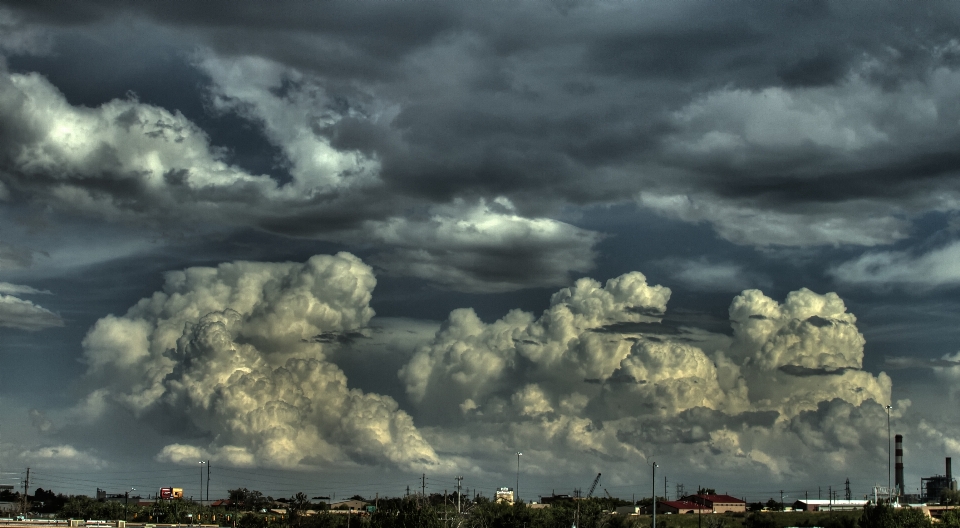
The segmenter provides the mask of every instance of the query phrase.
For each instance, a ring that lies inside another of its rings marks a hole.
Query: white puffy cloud
[[[0,282],[0,294],[19,295],[27,295],[48,294],[52,293],[47,290],[38,290],[29,286],[23,285],[13,284],[5,282]]]
[[[573,287],[563,289],[552,296],[550,308],[537,320],[531,314],[516,310],[490,325],[484,324],[470,308],[453,311],[430,344],[420,348],[400,373],[410,396],[416,401],[435,408],[436,412],[455,414],[466,400],[477,401],[493,395],[503,396],[515,383],[514,376],[524,362],[530,365],[530,379],[553,383],[565,383],[571,378],[577,382],[585,378],[604,378],[610,376],[630,351],[630,342],[592,331],[604,325],[651,320],[643,311],[662,313],[671,290],[660,286],[649,286],[641,273],[632,273],[609,280],[605,286],[590,279],[579,279]]]
[[[960,283],[960,242],[953,242],[944,246],[922,254],[913,254],[909,252],[901,251],[870,252],[836,266],[829,271],[837,280],[849,284],[859,285],[888,286],[894,285],[927,289],[943,286],[954,286]]]
[[[592,269],[595,257],[593,247],[600,239],[600,234],[547,218],[526,218],[517,214],[513,205],[508,199],[501,197],[489,203],[483,200],[472,206],[458,199],[452,206],[437,206],[427,221],[394,216],[386,221],[369,222],[367,226],[372,237],[396,248],[373,259],[372,263],[384,269],[388,274],[417,277],[440,283],[450,289],[469,292],[507,291],[529,286],[554,286],[568,283],[570,271],[584,272]]]
[[[41,306],[35,304],[30,301],[21,299],[13,296],[0,294],[0,326],[32,331],[40,330],[46,328],[64,326],[64,321],[60,316]]]
[[[727,292],[742,290],[771,283],[769,279],[755,275],[744,269],[741,265],[730,262],[711,262],[704,258],[696,260],[666,259],[659,264],[667,269],[672,278],[695,290],[706,291],[723,291]]]
[[[862,370],[864,337],[857,331],[855,318],[836,294],[818,294],[805,289],[790,293],[782,304],[753,289],[744,292],[731,302],[730,317],[735,334],[729,339],[711,338],[701,331],[660,323],[671,291],[665,287],[648,285],[642,273],[630,273],[601,284],[586,278],[552,296],[550,307],[539,317],[517,310],[492,323],[484,323],[469,308],[453,311],[430,343],[419,348],[399,374],[418,412],[413,414],[437,424],[422,429],[432,444],[465,456],[526,446],[544,474],[574,470],[588,461],[619,460],[634,464],[654,455],[708,470],[760,470],[779,479],[813,472],[805,456],[814,450],[835,450],[851,457],[873,454],[882,442],[883,405],[890,401],[891,382],[884,372],[876,375]],[[857,464],[829,459],[823,464],[854,468]]]
[[[120,405],[148,422],[152,412],[164,412],[209,438],[204,443],[180,442],[166,446],[157,456],[159,460],[182,461],[202,456],[233,465],[263,464],[285,467],[350,460],[408,468],[439,467],[441,460],[393,398],[349,388],[344,372],[328,360],[326,338],[364,331],[374,313],[368,305],[375,280],[370,268],[351,255],[343,253],[333,256],[315,256],[303,264],[241,262],[225,263],[216,268],[194,268],[167,273],[164,289],[141,301],[122,316],[107,316],[96,323],[83,342],[88,369],[85,379],[91,390],[88,416],[97,416],[104,405]]]
[[[78,210],[108,219],[128,216],[149,218],[158,212],[177,211],[216,218],[227,207],[250,203],[264,197],[279,197],[283,193],[269,177],[250,175],[221,161],[222,155],[211,146],[205,133],[179,113],[140,103],[134,99],[110,101],[97,108],[72,106],[49,81],[37,74],[12,74],[0,71],[0,110],[6,130],[18,141],[4,143],[11,165],[7,169],[8,186],[20,192],[29,191],[42,184],[31,196],[69,210]]]
[[[703,193],[678,194],[643,190],[637,196],[638,204],[666,216],[693,223],[708,221],[721,237],[737,244],[764,246],[799,246],[848,244],[870,246],[891,243],[908,237],[909,224],[904,218],[889,215],[890,206],[883,204],[863,204],[860,212],[850,208],[834,209],[824,206],[810,206],[802,208],[770,208],[748,200],[727,199]]]
[[[364,110],[351,107],[343,108],[344,102],[329,96],[323,88],[320,80],[280,63],[259,57],[249,56],[223,58],[208,52],[198,54],[197,65],[213,79],[212,103],[217,110],[237,112],[260,124],[270,141],[281,149],[290,165],[291,191],[311,195],[351,187],[357,187],[378,182],[380,162],[357,151],[342,151],[334,147],[322,131],[344,118],[358,117],[375,121],[382,117],[375,111],[374,115],[365,115]]]
[[[92,452],[82,450],[68,444],[61,445],[37,447],[19,453],[20,459],[34,466],[62,469],[92,470],[108,467],[108,463]]]

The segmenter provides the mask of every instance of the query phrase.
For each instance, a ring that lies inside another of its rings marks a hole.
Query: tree
[[[288,520],[291,525],[301,526],[301,518],[303,515],[311,506],[308,498],[303,492],[298,492],[295,496],[290,499],[287,504]]]
[[[867,504],[858,522],[859,528],[928,528],[932,526],[932,522],[921,510],[907,507],[896,509],[886,504],[871,505]]]
[[[943,515],[941,519],[941,523],[939,526],[943,528],[960,528],[960,511],[952,509],[946,511]]]
[[[760,512],[755,512],[747,516],[744,523],[745,528],[776,528],[777,524],[769,514],[764,514]]]
[[[940,504],[951,505],[960,505],[960,491],[947,489],[944,489],[941,494],[940,499]]]
[[[273,500],[268,497],[266,499],[260,491],[252,490],[245,488],[237,488],[239,489],[228,490],[230,500],[235,507],[235,511],[259,511],[265,508]]]
[[[881,504],[873,505],[868,503],[865,507],[858,522],[859,528],[897,528],[894,521],[893,514],[893,508],[885,504]]]

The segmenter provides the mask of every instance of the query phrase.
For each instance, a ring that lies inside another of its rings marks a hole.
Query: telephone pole
[[[458,515],[462,513],[461,506],[461,483],[463,479],[463,476],[456,477],[457,483],[457,501]]]
[[[24,483],[24,491],[22,503],[22,515],[26,516],[28,505],[27,499],[28,493],[30,474],[30,469],[29,466],[26,470],[26,477]]]

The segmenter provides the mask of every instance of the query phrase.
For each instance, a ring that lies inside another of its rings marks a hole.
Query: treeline
[[[456,494],[366,500],[358,495],[350,498],[377,505],[372,512],[353,513],[331,510],[325,501],[316,502],[300,492],[289,499],[266,497],[258,491],[242,488],[230,491],[229,505],[213,507],[186,500],[165,500],[141,506],[138,502],[106,501],[83,496],[68,497],[40,489],[31,499],[31,512],[49,512],[62,519],[125,520],[142,523],[209,524],[242,528],[648,528],[651,524],[650,516],[611,515],[611,509],[629,502],[609,498],[559,501],[546,508],[534,508],[522,503],[514,505],[498,503],[480,496],[472,500],[461,497],[463,514],[457,514]],[[752,512],[736,514],[682,515],[658,515],[657,528],[782,528],[787,526],[837,528],[960,528],[960,515],[953,511],[946,512],[941,520],[933,521],[918,509],[893,507],[881,505],[869,505],[859,512],[810,513],[790,512]]]

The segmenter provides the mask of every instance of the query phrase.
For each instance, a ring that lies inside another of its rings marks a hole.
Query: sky
[[[960,456],[960,54],[958,3],[685,1],[359,2],[56,2],[4,0],[0,13],[0,484],[35,487],[89,495],[176,486],[198,499],[210,461],[210,498],[242,486],[273,496],[388,496],[455,489],[457,475],[471,494],[518,486],[522,500],[587,488],[600,472],[602,490],[623,498],[650,496],[655,462],[658,494],[708,487],[751,500],[826,496],[849,481],[855,498],[888,483],[889,434],[904,434],[906,490],[915,492],[922,478],[944,473],[944,457]]]

